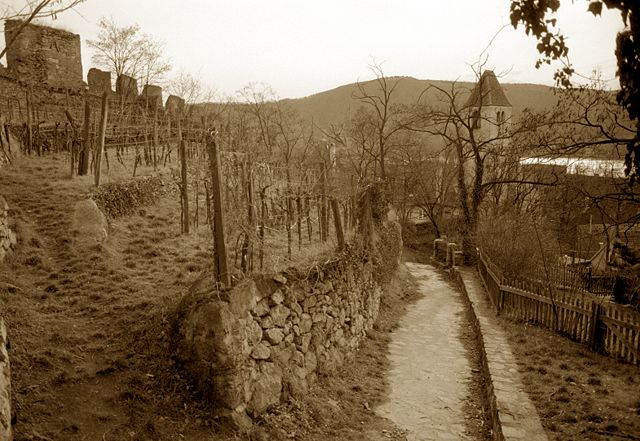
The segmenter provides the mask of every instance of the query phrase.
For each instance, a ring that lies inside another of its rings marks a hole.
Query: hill
[[[304,119],[313,119],[318,126],[325,127],[332,123],[337,123],[345,119],[359,104],[352,96],[357,90],[357,83],[352,83],[302,98],[284,100],[300,113]],[[395,102],[407,104],[416,103],[420,96],[421,102],[437,106],[438,94],[436,90],[432,88],[426,93],[422,94],[432,85],[445,90],[450,91],[454,85],[464,94],[469,94],[475,84],[468,82],[459,82],[435,80],[422,80],[410,77],[388,77],[390,87],[397,84],[394,94]],[[542,85],[513,83],[503,83],[502,86],[507,97],[513,106],[513,114],[516,118],[526,107],[535,110],[542,110],[555,104],[556,98],[552,87]],[[363,86],[373,92],[375,85],[375,80],[362,82]]]

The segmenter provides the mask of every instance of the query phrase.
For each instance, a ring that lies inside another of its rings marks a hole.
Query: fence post
[[[502,289],[500,284],[496,281],[499,291],[499,298],[498,309],[498,313],[499,315],[502,311],[504,307],[504,292]]]
[[[591,351],[597,351],[600,345],[600,338],[599,325],[601,309],[601,305],[595,302],[591,302],[591,307],[592,305],[590,328],[589,331],[589,343]]]
[[[89,138],[90,132],[90,128],[91,108],[88,99],[85,99],[84,117],[83,128],[83,145],[78,158],[78,175],[80,176],[87,175],[89,167],[89,158],[90,142]]]
[[[185,142],[182,136],[181,123],[181,115],[177,118],[178,124],[178,135],[179,151],[181,163],[181,182],[182,220],[183,218],[182,227],[182,234],[189,234],[190,230],[189,225],[189,213],[188,190],[188,185],[187,162]]]
[[[343,228],[340,216],[340,211],[338,203],[334,196],[331,199],[331,206],[333,211],[334,217],[334,223],[337,237],[338,245],[338,249],[344,249],[345,242]]]
[[[222,200],[219,153],[215,139],[215,128],[209,132],[207,140],[207,151],[209,159],[210,170],[212,181],[213,216],[212,231],[214,238],[215,249],[214,251],[217,280],[227,287],[231,287],[231,280],[228,268],[223,217]]]
[[[94,181],[95,186],[98,187],[100,184],[101,172],[101,164],[102,156],[104,151],[105,137],[107,123],[108,109],[108,97],[107,92],[104,92],[102,97],[101,116],[100,130],[98,148],[96,159]]]

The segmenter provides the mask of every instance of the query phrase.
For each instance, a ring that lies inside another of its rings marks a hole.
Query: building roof
[[[465,107],[495,106],[500,107],[512,107],[496,77],[493,71],[489,70],[485,70],[480,79],[473,89]]]

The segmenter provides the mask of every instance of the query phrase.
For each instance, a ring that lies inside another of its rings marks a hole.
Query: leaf
[[[602,11],[603,3],[600,1],[593,1],[589,4],[588,8],[588,11],[592,13],[595,17],[601,15]]]

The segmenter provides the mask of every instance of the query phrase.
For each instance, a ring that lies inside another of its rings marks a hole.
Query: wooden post
[[[267,210],[266,209],[266,191],[267,187],[263,187],[260,192],[260,226],[259,230],[260,236],[260,250],[259,254],[260,266],[260,270],[263,270],[264,260],[264,249],[265,227],[265,222]]]
[[[588,341],[589,341],[590,348],[592,351],[596,351],[600,348],[600,343],[601,338],[599,330],[599,320],[601,305],[595,302],[590,303],[592,307]]]
[[[95,169],[94,182],[96,187],[100,186],[101,172],[101,166],[102,156],[104,152],[105,137],[106,131],[108,111],[108,97],[106,92],[104,92],[102,98],[101,112],[100,129],[98,143],[98,147],[95,160]]]
[[[69,146],[70,152],[70,177],[73,178],[75,165],[76,155],[75,146],[76,142],[77,134],[76,126],[73,118],[69,110],[65,110],[65,114],[72,129],[73,133],[72,140]]]
[[[321,182],[320,214],[320,234],[322,242],[326,242],[328,230],[327,225],[327,214],[326,193],[326,189],[327,185],[326,180],[326,170],[324,162],[321,162],[320,166]]]
[[[32,113],[31,109],[33,105],[31,101],[31,93],[30,88],[26,92],[26,112],[27,124],[26,128],[27,132],[26,131],[27,141],[27,151],[29,155],[32,153],[33,144],[32,123],[33,125],[32,118]]]
[[[343,227],[342,225],[338,201],[332,197],[331,200],[331,206],[333,210],[334,218],[334,222],[338,244],[338,249],[340,250],[344,248],[345,243]]]
[[[189,234],[189,214],[188,193],[187,189],[188,185],[187,167],[187,163],[185,143],[182,137],[181,125],[180,118],[178,118],[178,137],[181,165],[181,174],[182,212],[183,226],[182,233]]]
[[[209,158],[210,171],[212,180],[213,214],[212,232],[214,237],[215,250],[214,251],[217,280],[227,287],[231,287],[231,280],[228,268],[222,205],[222,198],[219,154],[215,138],[215,131],[212,130],[209,134],[207,141],[207,151]]]
[[[158,124],[158,106],[156,105],[155,107],[153,127],[153,160],[154,172],[157,168],[157,148],[159,143]]]
[[[91,110],[88,99],[85,99],[84,117],[83,130],[83,144],[82,149],[79,154],[78,161],[78,175],[80,176],[88,174],[89,164],[89,158],[90,142],[89,138],[90,132],[90,126]]]

